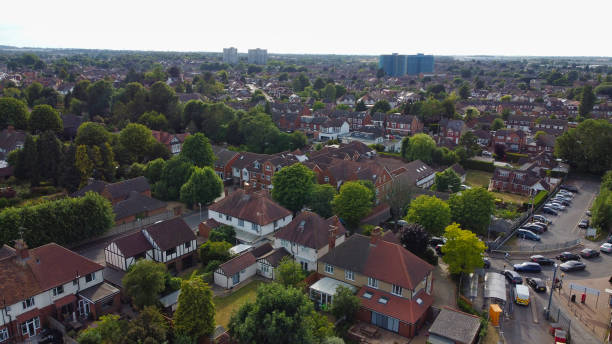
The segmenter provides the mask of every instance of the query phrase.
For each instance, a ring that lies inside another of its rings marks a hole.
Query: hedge
[[[544,190],[542,190],[538,192],[538,193],[534,198],[534,207],[539,207],[546,199],[548,195],[548,191]]]
[[[494,172],[495,168],[495,167],[493,162],[488,162],[479,160],[475,160],[469,159],[471,160],[466,160],[460,164],[466,169],[479,170],[489,172]]]
[[[514,163],[518,162],[521,158],[528,158],[528,155],[526,154],[515,153],[507,152],[505,155],[507,160]]]
[[[54,201],[46,201],[33,205],[18,208],[14,207],[6,208],[0,212],[0,244],[9,244],[22,236],[30,247],[35,247],[52,242],[62,245],[73,244],[102,234],[114,225],[114,214],[110,202],[99,194],[89,191],[85,196],[77,198],[65,198]]]

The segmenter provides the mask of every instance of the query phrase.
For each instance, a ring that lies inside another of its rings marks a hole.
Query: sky
[[[241,54],[252,48],[267,48],[269,53],[342,54],[376,55],[391,53],[410,54],[419,52],[438,55],[598,56],[612,56],[612,28],[610,20],[612,0],[461,0],[352,0],[309,0],[305,1],[283,0],[244,1],[240,0],[159,1],[121,0],[90,1],[56,0],[3,1],[0,25],[0,44],[24,47],[175,51],[221,51],[225,47],[235,46]]]

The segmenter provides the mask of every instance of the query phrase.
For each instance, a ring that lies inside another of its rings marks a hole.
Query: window
[[[244,220],[240,219],[238,219],[238,224],[240,227],[244,227]]]
[[[57,296],[63,294],[64,290],[63,286],[59,286],[52,289],[53,296]]]
[[[9,337],[8,330],[7,328],[4,328],[0,330],[0,342],[6,341]]]
[[[350,270],[346,270],[345,273],[345,279],[352,281],[354,281],[354,272]]]
[[[24,310],[34,306],[35,304],[34,298],[32,297],[31,297],[27,299],[23,301],[22,300],[22,305]]]
[[[270,181],[270,175],[266,175],[266,180],[269,181]]]
[[[85,276],[85,280],[87,284],[88,283],[94,280],[95,278],[95,272],[93,273],[88,274]]]
[[[172,255],[176,253],[176,249],[175,247],[170,249],[169,249],[165,251],[166,256]]]
[[[372,293],[366,291],[363,295],[363,297],[367,299],[371,299],[373,295]]]
[[[368,286],[374,288],[378,288],[378,283],[377,279],[370,277],[368,277]]]
[[[72,281],[73,285],[77,285],[78,283],[78,279],[75,279]]]
[[[324,182],[327,183],[329,182],[329,177],[327,176],[324,177]]]
[[[221,220],[223,217],[223,216],[220,212],[218,215]]]
[[[273,223],[274,228],[277,228],[278,226],[278,220],[275,220]]]
[[[331,274],[335,273],[334,272],[334,267],[332,265],[326,264],[325,265],[325,272]]]
[[[185,249],[189,249],[191,246],[191,241],[187,241],[189,242],[185,242],[184,247]]]
[[[259,227],[259,225],[254,223],[251,223],[251,229],[257,231],[258,231]]]
[[[402,295],[402,287],[397,285],[392,285],[392,294],[400,296]]]
[[[226,220],[228,221],[232,221],[232,217],[228,215],[226,215]]]
[[[265,167],[266,171],[270,171],[271,169],[270,165],[266,165],[266,169]]]

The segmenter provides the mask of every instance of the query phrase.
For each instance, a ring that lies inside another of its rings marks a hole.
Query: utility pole
[[[552,302],[552,297],[554,285],[555,285],[556,275],[558,264],[555,263],[554,265],[554,269],[552,282],[551,287],[549,294],[549,298],[548,303],[546,314],[546,319],[549,320],[550,316],[550,310]]]
[[[202,216],[201,209],[202,211],[201,205],[200,201],[199,203],[198,201],[199,209],[199,218],[200,222],[202,221],[202,217],[201,214]]]

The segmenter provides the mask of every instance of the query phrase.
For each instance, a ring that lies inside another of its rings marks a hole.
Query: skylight
[[[363,295],[363,297],[367,299],[371,299],[373,295],[373,294],[369,292],[365,292]]]
[[[383,304],[387,304],[388,302],[388,298],[384,297],[380,297],[378,301],[379,303]]]

